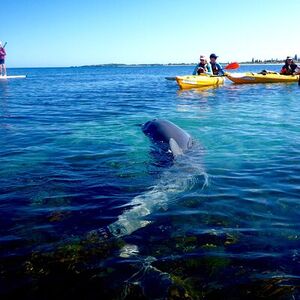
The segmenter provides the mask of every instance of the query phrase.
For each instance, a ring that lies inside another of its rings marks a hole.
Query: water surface
[[[10,74],[26,74],[28,79],[0,82],[0,296],[27,299],[51,299],[65,297],[116,299],[175,299],[175,294],[182,299],[252,299],[258,298],[281,299],[299,299],[300,269],[300,209],[300,107],[299,103],[300,89],[297,84],[273,84],[235,85],[228,81],[222,87],[179,91],[175,81],[165,81],[165,77],[191,73],[193,67],[156,67],[13,69],[9,70]],[[141,131],[140,124],[154,118],[168,119],[189,132],[195,141],[194,149],[167,166],[161,165],[151,153],[151,144]],[[151,212],[143,217],[144,225],[129,234],[110,239],[103,238],[102,229],[117,221],[125,212],[141,204],[132,201],[141,198],[152,203]],[[280,66],[242,66],[239,71],[279,70]]]

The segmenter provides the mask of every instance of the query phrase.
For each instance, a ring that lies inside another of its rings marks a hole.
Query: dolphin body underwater
[[[195,168],[194,160],[188,164],[182,163],[185,166],[178,169],[183,170],[185,176],[179,177],[173,175],[166,170],[159,183],[144,193],[133,198],[129,204],[131,208],[125,211],[119,216],[117,221],[107,226],[105,235],[111,237],[117,238],[129,235],[135,231],[146,226],[152,222],[144,218],[153,212],[162,209],[166,210],[170,199],[191,187],[197,181],[196,176],[201,176],[204,180],[203,188],[208,183],[207,175],[199,165]],[[141,128],[144,134],[149,137],[154,146],[160,155],[166,155],[170,161],[177,161],[178,158],[191,149],[194,143],[190,135],[185,131],[170,121],[159,119],[154,119],[143,124]]]

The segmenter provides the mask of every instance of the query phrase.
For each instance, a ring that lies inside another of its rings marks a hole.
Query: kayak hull
[[[268,73],[264,75],[265,74],[256,73],[252,73],[248,72],[250,73],[227,73],[227,78],[235,83],[239,84],[243,84],[264,83],[281,83],[298,82],[299,78],[299,75],[281,75],[278,73]]]
[[[185,76],[178,76],[177,75],[176,80],[178,84],[181,89],[197,88],[201,87],[219,85],[224,83],[224,78],[223,76],[219,76],[199,75],[187,75]]]
[[[13,75],[11,76],[0,76],[0,80],[13,79],[22,78],[26,78],[26,75]]]

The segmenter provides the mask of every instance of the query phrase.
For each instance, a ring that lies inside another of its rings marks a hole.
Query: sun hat
[[[218,57],[215,53],[211,53],[213,54],[210,54],[210,58],[214,58],[217,59]]]

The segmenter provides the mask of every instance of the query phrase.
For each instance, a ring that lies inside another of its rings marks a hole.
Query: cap
[[[218,57],[216,54],[212,53],[211,55],[210,53],[210,58],[213,58],[217,59]]]
[[[288,60],[292,60],[293,58],[291,56],[287,56],[286,60],[287,59]]]
[[[200,55],[200,61],[201,59],[206,60],[206,57],[204,55]]]

